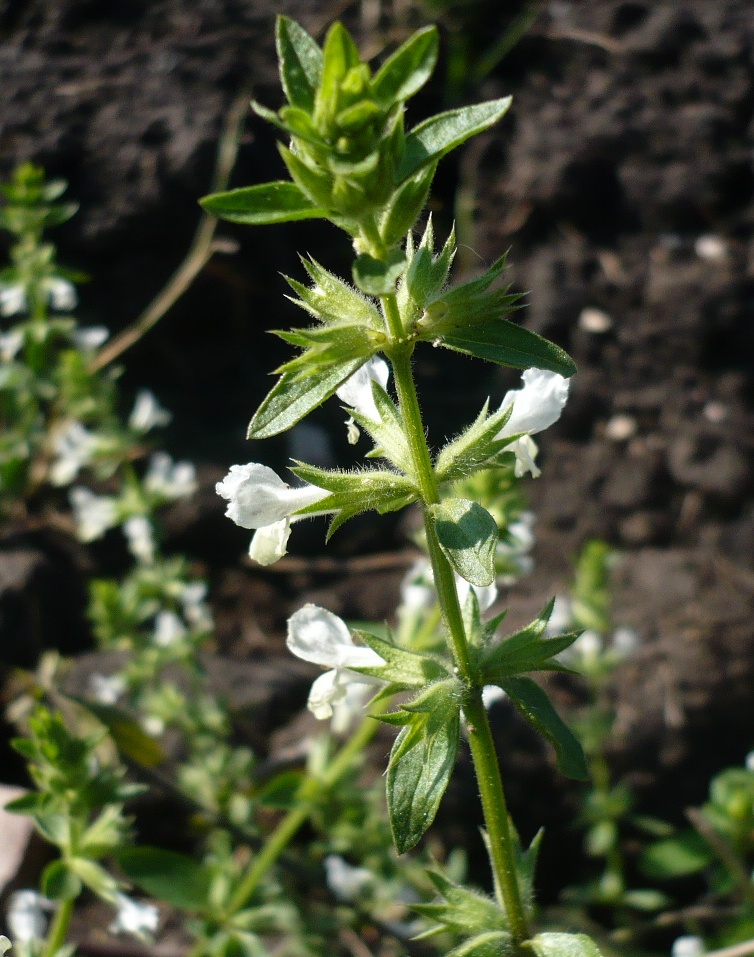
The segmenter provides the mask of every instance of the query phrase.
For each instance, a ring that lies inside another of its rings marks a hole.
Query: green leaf
[[[471,584],[484,587],[493,583],[495,576],[495,553],[499,536],[498,528],[492,516],[479,504],[466,499],[451,498],[431,507],[436,532],[441,548],[457,573]]]
[[[503,931],[485,931],[464,942],[446,953],[444,957],[501,957],[510,953],[511,949],[511,935]]]
[[[428,919],[436,921],[442,928],[465,937],[472,937],[484,932],[493,932],[497,935],[507,932],[508,924],[505,913],[494,900],[473,889],[453,882],[438,870],[428,870],[427,874],[442,899],[439,903],[413,905],[412,909]],[[436,933],[441,928],[436,928],[431,933]]]
[[[326,218],[326,212],[312,203],[295,183],[284,181],[276,181],[210,195],[200,200],[200,204],[208,212],[220,218],[241,224],[256,225],[274,224],[314,218]]]
[[[512,413],[512,406],[498,410],[489,416],[487,402],[474,422],[463,432],[451,441],[439,452],[435,464],[435,469],[438,483],[443,483],[466,477],[489,463],[514,440],[515,436],[497,438]]]
[[[372,79],[371,94],[386,109],[398,102],[404,102],[412,96],[427,82],[435,67],[438,53],[438,32],[436,27],[430,26],[417,31],[388,58]]]
[[[350,70],[361,63],[357,47],[342,23],[336,21],[330,28],[325,39],[323,50],[323,59],[322,74],[315,96],[315,114],[318,125],[331,123],[338,111],[341,84]]]
[[[310,113],[314,110],[315,95],[322,73],[323,57],[321,49],[311,36],[296,21],[284,16],[278,16],[276,23],[276,43],[281,81],[289,103]]]
[[[383,514],[403,508],[418,497],[418,490],[408,478],[387,469],[376,469],[364,471],[327,471],[299,462],[292,471],[303,480],[333,493],[311,506],[297,511],[296,515],[318,514],[322,512],[335,512],[328,533],[328,540],[345,521],[366,510],[373,509]]]
[[[457,710],[430,733],[426,728],[427,723],[421,715],[401,729],[391,752],[387,775],[387,796],[393,839],[400,855],[409,850],[418,843],[434,819],[456,762],[460,729],[460,716]]]
[[[561,773],[570,778],[577,780],[587,780],[590,776],[585,756],[581,744],[557,713],[545,691],[530,678],[520,676],[510,678],[500,682],[500,687],[505,691],[516,708],[529,723],[550,742],[556,752],[557,766]]]
[[[43,872],[40,883],[40,889],[43,895],[53,900],[70,900],[78,897],[82,890],[82,882],[80,878],[71,872],[66,861],[56,860],[47,865]]]
[[[708,867],[714,858],[709,847],[702,837],[695,832],[689,831],[672,838],[655,843],[645,850],[640,861],[641,870],[649,877],[657,879],[669,879],[691,875]]]
[[[84,885],[101,898],[112,903],[116,898],[119,888],[119,884],[101,865],[94,861],[83,857],[73,857],[68,860],[68,866],[71,872],[82,881]]]
[[[539,933],[524,945],[531,948],[538,957],[602,957],[601,952],[595,942],[588,936],[584,934],[572,934],[556,932]]]
[[[433,821],[455,764],[460,734],[460,708],[456,679],[448,679],[431,686],[407,707],[415,709],[403,718],[406,723],[398,736],[391,752],[387,775],[387,798],[392,832],[397,850],[401,854],[416,845]]]
[[[577,640],[581,632],[571,633],[550,638],[544,637],[554,604],[554,598],[545,607],[538,617],[528,625],[511,635],[504,638],[490,649],[480,664],[481,679],[486,684],[496,684],[508,677],[525,672],[545,670],[568,671],[569,669],[553,659]]]
[[[248,429],[247,438],[252,439],[267,438],[285,431],[294,425],[336,392],[338,387],[356,371],[366,360],[360,357],[334,367],[330,366],[323,369],[313,371],[302,379],[291,373],[284,374],[263,401],[252,419]]]
[[[388,253],[385,261],[377,259],[367,254],[360,254],[353,263],[353,272],[354,282],[364,293],[374,296],[386,296],[395,292],[395,286],[406,267],[406,259],[402,250],[394,249]]]
[[[368,632],[359,630],[353,632],[353,636],[376,652],[385,662],[385,666],[352,668],[352,670],[388,681],[402,689],[423,688],[429,684],[449,677],[447,670],[441,663],[428,655],[418,654],[399,647],[393,643]]]
[[[146,733],[141,726],[127,710],[114,705],[108,705],[82,698],[72,698],[93,714],[107,728],[120,753],[143,768],[152,768],[166,761],[166,755],[159,742]]]
[[[370,458],[385,457],[410,478],[413,472],[412,458],[399,409],[378,382],[372,381],[372,392],[380,418],[379,423],[356,410],[351,410],[353,418],[369,435],[375,443],[375,448],[366,455]]]
[[[507,366],[524,369],[533,367],[551,371],[569,378],[576,372],[575,363],[563,349],[546,339],[507,320],[494,317],[489,320],[440,338],[440,344],[451,350]]]
[[[437,167],[437,163],[432,163],[404,181],[393,193],[385,206],[379,228],[381,239],[389,248],[402,239],[413,226],[426,202]]]
[[[436,161],[472,136],[481,132],[502,118],[509,108],[512,101],[511,97],[500,99],[448,111],[430,118],[417,126],[406,137],[405,146],[396,181],[401,182],[429,163]]]
[[[152,896],[182,911],[202,913],[208,911],[211,874],[209,870],[189,856],[155,847],[144,846],[122,850],[117,859],[128,879]]]

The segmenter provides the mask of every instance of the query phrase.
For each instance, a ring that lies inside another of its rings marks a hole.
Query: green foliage
[[[476,502],[454,498],[447,498],[441,503],[432,507],[432,514],[439,543],[454,570],[469,583],[482,587],[491,585],[495,577],[495,558],[498,535],[497,525],[491,515]]]
[[[416,845],[433,821],[455,764],[460,732],[460,688],[457,679],[448,677],[430,685],[397,712],[382,716],[382,720],[402,727],[391,752],[387,775],[387,800],[394,840],[398,853],[403,853]]]

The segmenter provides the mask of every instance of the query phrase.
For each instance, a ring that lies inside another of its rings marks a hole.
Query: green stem
[[[320,793],[332,787],[349,768],[377,732],[378,722],[368,716],[334,757],[322,775],[310,778],[302,785],[300,802],[283,817],[255,859],[233,895],[226,913],[226,917],[231,917],[246,906],[269,869],[274,865],[313,811]]]
[[[482,688],[475,683],[475,676],[452,568],[441,548],[436,534],[431,506],[440,502],[439,491],[427,444],[411,366],[411,348],[398,343],[390,354],[398,398],[414,467],[415,478],[422,496],[425,531],[438,599],[447,630],[450,646],[459,676],[466,686],[464,710],[468,725],[469,739],[489,841],[495,883],[508,918],[512,936],[518,945],[530,937],[517,876],[515,847],[495,748],[487,714],[482,701]],[[397,309],[394,297],[384,297],[383,306],[389,324],[392,311]]]
[[[65,942],[73,911],[75,902],[75,897],[70,897],[61,901],[58,907],[50,927],[42,957],[53,957]]]

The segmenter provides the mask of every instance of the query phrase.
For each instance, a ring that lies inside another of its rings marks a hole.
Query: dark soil
[[[588,537],[604,537],[624,554],[616,579],[616,620],[639,629],[642,648],[619,672],[614,688],[618,717],[613,761],[635,786],[643,809],[678,820],[684,807],[702,800],[711,772],[742,759],[754,744],[754,594],[754,153],[754,20],[749,0],[582,0],[548,5],[496,70],[466,90],[433,81],[412,112],[420,118],[447,105],[449,93],[477,100],[513,93],[515,106],[500,125],[445,163],[432,204],[441,236],[458,214],[464,271],[476,270],[509,247],[514,285],[529,296],[523,322],[568,348],[580,368],[565,415],[540,441],[545,474],[528,490],[538,518],[537,571],[509,596],[515,624],[568,584],[573,556]],[[359,36],[357,4],[308,0],[160,0],[138,3],[109,0],[8,0],[0,6],[0,168],[5,176],[16,162],[30,158],[68,180],[82,212],[56,234],[62,260],[94,277],[82,291],[81,321],[124,328],[153,297],[184,255],[199,215],[196,200],[208,190],[221,118],[239,89],[251,81],[255,98],[275,107],[279,100],[273,44],[273,14],[292,14],[318,35],[333,17],[342,15]],[[322,528],[314,525],[292,543],[301,552],[268,571],[243,565],[246,535],[226,521],[212,486],[231,463],[259,459],[280,465],[291,451],[282,439],[259,447],[243,442],[245,426],[283,353],[265,329],[303,321],[286,301],[280,272],[300,276],[297,253],[313,252],[335,271],[348,270],[348,243],[328,227],[304,225],[221,231],[239,241],[238,253],[214,260],[184,299],[125,357],[124,406],[137,387],[150,386],[175,415],[165,441],[173,454],[200,462],[204,491],[168,516],[171,545],[190,553],[212,580],[221,653],[244,662],[276,660],[286,614],[306,599],[359,619],[389,617],[408,562],[403,523],[367,519],[338,534],[322,558]],[[79,546],[13,528],[2,540],[0,626],[4,658],[28,665],[30,648],[82,646],[83,577],[118,562],[105,548],[85,557]],[[527,834],[544,822],[556,836],[568,813],[548,758],[502,707],[495,712],[515,816]],[[500,396],[517,378],[428,351],[417,359],[427,420],[437,442],[470,418],[487,395]],[[243,185],[283,175],[271,130],[250,116],[232,185]],[[441,825],[475,841],[466,810],[470,779],[465,768],[441,816]],[[488,43],[511,23],[518,5],[491,4],[472,43]],[[317,453],[348,461],[339,409],[325,409],[314,418],[333,437],[330,454],[319,439]],[[363,41],[376,53],[422,21],[417,10],[408,24],[385,21]],[[302,705],[306,687],[298,679],[292,705]],[[49,632],[41,611],[59,608]],[[446,22],[446,40],[460,24]]]

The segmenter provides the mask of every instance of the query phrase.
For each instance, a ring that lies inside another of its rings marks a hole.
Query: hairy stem
[[[507,806],[493,739],[486,710],[482,702],[482,688],[476,685],[466,633],[452,569],[439,544],[430,507],[441,500],[431,460],[412,372],[410,348],[400,343],[390,354],[400,407],[411,452],[416,481],[422,494],[424,523],[437,594],[455,665],[467,689],[464,709],[468,724],[469,738],[489,840],[496,887],[509,920],[511,933],[516,943],[521,943],[530,937],[516,871],[515,846],[508,817]],[[396,309],[394,297],[386,297],[383,302],[386,318],[391,327],[391,312]]]

